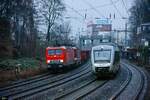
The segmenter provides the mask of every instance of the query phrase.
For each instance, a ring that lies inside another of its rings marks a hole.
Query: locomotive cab
[[[57,49],[59,48],[50,48],[52,49],[47,49],[46,54],[46,62],[48,66],[48,68],[61,67],[63,67],[64,59],[64,49],[63,48]]]
[[[91,56],[92,68],[93,72],[98,75],[114,74],[116,73],[119,68],[119,64],[120,58],[119,49],[116,47],[111,45],[101,44],[103,45],[96,46],[92,48]]]
[[[47,47],[46,50],[46,62],[48,66],[48,69],[53,69],[51,70],[55,69],[64,68],[67,66],[75,64],[74,57],[74,50],[72,48],[63,46],[61,47]]]

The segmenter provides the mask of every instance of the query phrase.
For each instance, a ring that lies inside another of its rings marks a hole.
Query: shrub
[[[18,64],[21,66],[19,66],[21,70],[26,70],[24,69],[33,68],[31,69],[39,67],[38,66],[38,61],[34,59],[30,58],[21,58],[19,59],[10,59],[4,60],[0,62],[0,69],[3,70],[11,70],[16,68]]]

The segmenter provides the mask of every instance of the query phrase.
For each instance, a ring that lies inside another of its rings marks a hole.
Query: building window
[[[150,26],[148,26],[148,31],[150,31]]]
[[[142,29],[142,31],[145,31],[146,30],[146,26],[143,26]]]

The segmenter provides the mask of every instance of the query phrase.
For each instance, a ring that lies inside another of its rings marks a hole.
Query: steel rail
[[[118,90],[119,91],[117,91],[108,99],[111,100],[115,100],[123,91],[128,85],[130,82],[132,77],[132,73],[128,67],[126,67],[128,71],[126,72],[128,72],[126,81],[124,82]]]
[[[132,100],[138,100],[140,97],[140,100],[144,99],[144,94],[146,91],[146,89],[145,89],[147,86],[146,82],[147,84],[146,80],[147,81],[146,75],[143,73],[145,72],[143,72],[138,68],[136,68],[138,67],[126,61],[126,63],[130,66],[132,66],[137,72],[138,70],[138,72],[140,75],[140,84],[139,89],[138,87],[136,92],[135,90],[135,94],[136,95],[132,96]],[[131,80],[131,77],[128,78],[130,79],[126,79],[128,80],[122,85],[118,91],[116,91],[114,95],[113,94],[109,100],[113,100],[117,99],[120,95],[125,89],[129,84]],[[132,74],[131,71],[132,70],[127,67],[126,68],[129,70],[127,71],[131,73],[128,74]],[[126,64],[123,65],[128,66]],[[127,75],[130,76],[132,75]]]
[[[143,71],[136,66],[128,62],[127,63],[131,66],[132,66],[140,73],[141,77],[141,83],[140,88],[139,86],[137,93],[136,91],[136,95],[132,98],[135,100],[141,99],[140,100],[144,99],[145,94],[144,96],[145,92],[146,94],[147,82],[147,77]],[[143,92],[143,93],[142,94],[142,92]]]
[[[41,85],[37,86],[30,87],[26,89],[15,92],[15,89],[14,92],[12,93],[8,91],[11,91],[11,89],[14,89],[18,86],[15,86],[16,87],[7,90],[7,88],[5,93],[5,91],[1,91],[0,93],[2,97],[3,96],[6,97],[4,96],[8,97],[14,94],[18,94],[24,92],[22,91],[27,91],[31,89],[37,88],[37,87],[41,86],[41,87],[51,83],[58,82],[58,81],[72,76],[77,74],[78,73],[79,73],[85,70],[87,65],[89,65],[89,63],[86,64],[81,67],[77,69],[79,70],[71,71],[75,73],[70,74],[72,73],[70,71],[66,76],[62,77],[60,76],[62,75],[58,75],[54,77],[48,79],[51,80],[51,79],[53,80],[49,82],[48,80],[47,83],[39,84]],[[33,83],[36,82],[34,83],[41,82],[41,80],[40,80],[39,81],[35,81],[31,82]],[[26,85],[31,84],[29,81],[27,84],[24,84]],[[24,88],[23,86],[25,86],[23,85],[18,85],[21,86]],[[43,81],[45,81],[44,79]]]
[[[51,82],[47,82],[49,83],[36,87],[32,88],[27,89],[29,90],[20,91],[20,92],[9,95],[10,98],[13,99],[21,99],[22,98],[31,96],[37,93],[46,91],[47,90],[58,86],[66,83],[67,82],[68,82],[82,76],[90,72],[89,69],[85,69],[87,70],[83,70],[79,72],[74,74],[71,76],[69,75],[63,78],[59,79],[58,78],[55,80]]]
[[[77,91],[78,91],[83,88],[91,84],[97,80],[93,78],[92,80],[88,80],[86,83],[81,85],[76,88],[66,92],[67,93],[64,93],[55,97],[55,100],[58,100],[65,97],[66,96],[71,94]]]

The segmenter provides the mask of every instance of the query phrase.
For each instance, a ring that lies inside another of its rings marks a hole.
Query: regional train
[[[108,75],[114,76],[116,74],[120,67],[120,53],[119,48],[116,44],[110,43],[106,43],[104,44],[104,43],[97,46],[92,47],[91,56],[92,69],[93,73],[97,75],[99,78],[99,76]]]
[[[88,57],[89,58],[88,54],[89,56],[89,51],[82,51],[75,47],[59,46],[61,47],[47,47],[46,50],[46,61],[48,69],[52,70],[56,70],[54,71],[61,69],[67,69],[68,67],[72,67],[72,65],[78,65],[86,61],[87,61]]]

